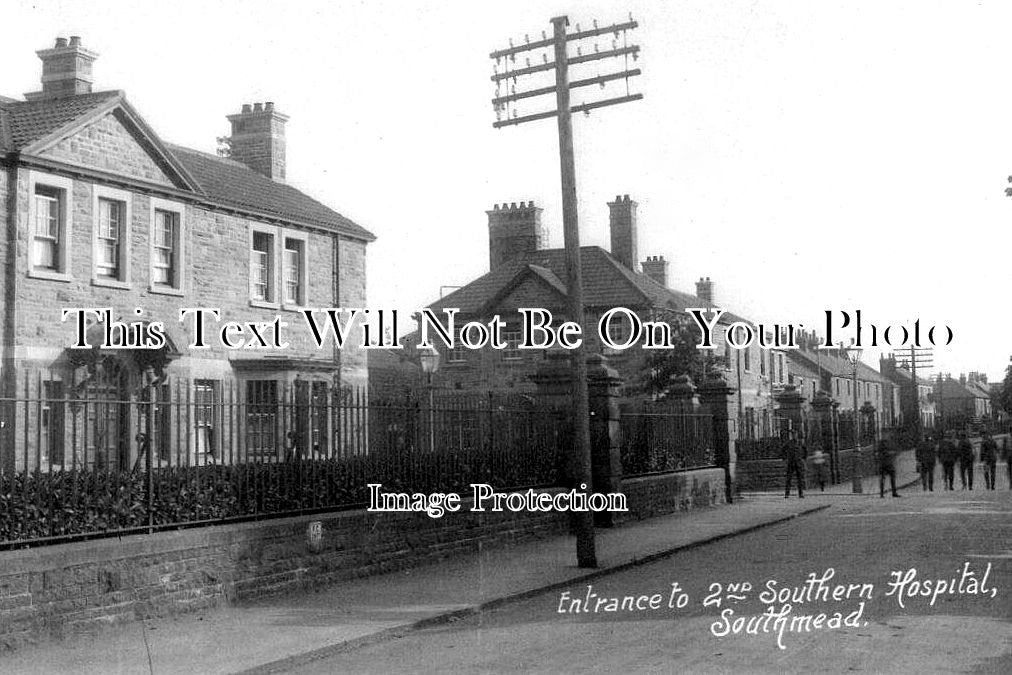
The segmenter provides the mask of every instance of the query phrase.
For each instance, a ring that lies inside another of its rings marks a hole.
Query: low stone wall
[[[760,460],[738,461],[736,473],[736,489],[741,492],[783,491],[785,484],[785,465],[783,461],[779,460]],[[855,473],[861,477],[878,473],[874,458],[873,447],[869,445],[860,450],[850,449],[840,451],[840,474],[841,482],[849,482]],[[809,489],[818,488],[815,465],[809,459],[806,463],[806,485]],[[828,483],[830,467],[828,457],[823,469]]]
[[[500,512],[471,512],[469,500],[463,500],[460,511],[433,518],[417,513],[372,513],[360,510],[87,541],[0,553],[0,648],[16,647],[22,643],[153,616],[189,611],[275,594],[302,590],[442,559],[483,546],[508,545],[531,539],[567,533],[569,526],[568,513]],[[716,469],[629,479],[623,486],[630,510],[626,520],[723,504],[723,471]]]
[[[674,472],[643,477],[624,479],[622,483],[622,492],[627,496],[629,512],[616,519],[620,522],[646,518],[675,512],[721,505],[726,503],[725,477],[723,469],[714,468],[689,471]]]

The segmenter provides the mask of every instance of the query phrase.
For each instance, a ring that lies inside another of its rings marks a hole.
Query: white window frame
[[[132,195],[128,192],[95,184],[93,188],[92,205],[92,285],[129,289],[130,275],[130,251],[132,212]],[[100,236],[101,220],[100,206],[102,201],[118,202],[122,205],[120,229],[118,236],[118,258],[116,262],[118,274],[115,278],[99,274],[99,262],[102,245]]]
[[[469,349],[464,346],[461,341],[461,328],[458,328],[456,334],[453,347],[447,350],[447,364],[457,364],[466,363],[468,359],[468,353]]]
[[[73,279],[71,272],[70,242],[73,208],[73,180],[68,178],[34,171],[28,173],[29,187],[29,214],[27,226],[28,231],[27,270],[28,276],[36,278],[59,281],[69,281]],[[60,226],[56,255],[57,270],[35,266],[35,226],[37,214],[36,191],[40,185],[60,192],[61,201]]]
[[[282,259],[280,248],[282,237],[282,231],[278,227],[257,224],[253,224],[249,229],[248,248],[248,298],[251,306],[278,309],[281,305],[281,275],[278,262]],[[254,264],[253,253],[255,234],[264,234],[271,237],[271,243],[268,260],[270,265],[269,274],[270,288],[272,292],[270,298],[266,300],[255,298],[253,271]]]
[[[278,293],[279,299],[285,309],[297,310],[307,305],[308,299],[308,255],[309,245],[307,233],[291,230],[279,230],[281,241],[279,264],[277,265],[279,274]],[[300,242],[301,246],[299,266],[299,296],[295,302],[288,301],[286,287],[286,258],[287,244],[289,240]]]
[[[519,347],[522,337],[522,332],[518,327],[517,329],[507,330],[503,331],[503,338],[505,346],[502,352],[502,356],[503,360],[511,361],[515,361],[523,359],[523,354]]]
[[[182,296],[185,289],[184,281],[185,261],[185,246],[187,229],[184,205],[178,202],[152,197],[149,206],[149,263],[148,267],[149,277],[149,291],[153,293]],[[158,211],[173,212],[177,217],[178,226],[175,235],[176,256],[173,265],[173,278],[171,284],[155,283],[155,268],[156,252],[155,248],[156,234],[156,216]]]

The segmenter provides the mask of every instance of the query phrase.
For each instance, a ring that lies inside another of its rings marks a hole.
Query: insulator
[[[639,56],[638,52],[633,52],[632,57],[634,61],[637,61],[639,57]]]
[[[578,56],[582,56],[582,51],[580,47],[578,45],[577,50],[577,54]]]
[[[547,36],[546,31],[543,30],[541,34],[542,38],[542,40],[546,40],[547,38]]]
[[[581,32],[580,24],[578,22],[575,26],[575,29],[577,33]]]
[[[598,28],[598,23],[596,19],[594,19],[592,23],[595,30]]]
[[[547,53],[542,53],[543,63],[547,64],[548,62],[548,58]]]
[[[594,45],[594,49],[595,53],[599,53],[599,46],[596,42]]]
[[[526,65],[529,68],[531,65],[530,59],[529,57],[525,59]]]
[[[516,58],[515,54],[511,54],[510,57],[510,61],[513,63],[515,63]]]
[[[525,44],[529,44],[530,42],[530,40],[528,34],[525,34],[524,36]]]
[[[615,50],[617,49],[617,38],[612,41],[612,49]]]

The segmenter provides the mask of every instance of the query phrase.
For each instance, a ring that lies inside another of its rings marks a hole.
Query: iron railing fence
[[[25,385],[21,396],[0,399],[0,547],[20,547],[84,537],[365,506],[370,483],[381,483],[385,491],[470,493],[470,483],[489,483],[498,490],[563,485],[563,459],[570,440],[569,420],[528,398],[495,394],[467,397],[432,393],[416,399],[370,400],[362,391],[332,387],[326,382],[235,384],[178,379],[125,396],[82,395],[41,378]]]
[[[660,472],[711,467],[715,465],[715,450],[713,442],[713,420],[709,414],[689,414],[666,410],[661,404],[630,410],[623,410],[620,419],[621,441],[621,459],[624,475],[629,477]]]

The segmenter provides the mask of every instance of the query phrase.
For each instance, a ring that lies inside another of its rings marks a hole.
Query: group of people
[[[936,437],[927,436],[917,445],[916,456],[923,491],[933,491],[936,464],[940,463],[942,467],[942,484],[944,490],[954,490],[955,469],[958,464],[962,489],[973,490],[974,482],[975,450],[966,433],[947,432]],[[1001,453],[1006,462],[1009,475],[1009,484],[1012,489],[1012,459],[1007,439],[1003,439],[1002,448],[1000,453],[997,442],[986,430],[980,439],[979,460],[983,467],[985,489],[995,490],[998,458]]]
[[[934,437],[927,435],[917,444],[916,459],[923,491],[933,491],[936,464],[941,462],[943,489],[954,490],[955,469],[958,464],[962,488],[972,490],[974,483],[974,465],[977,458],[974,448],[966,433],[947,432]],[[786,464],[785,485],[785,499],[790,496],[792,479],[796,479],[799,499],[804,497],[804,479],[807,454],[805,447],[797,440],[795,431],[789,428],[782,431],[782,456]],[[1007,464],[1010,490],[1012,487],[1012,451],[1004,438],[1001,451],[993,437],[985,430],[980,441],[979,461],[983,465],[985,489],[995,490],[999,453]],[[888,476],[892,496],[897,498],[895,458],[898,449],[891,440],[883,438],[876,445],[875,456],[878,468],[881,498],[885,497],[885,481]],[[824,467],[825,456],[820,449],[813,452],[812,461],[820,488],[825,489]]]

